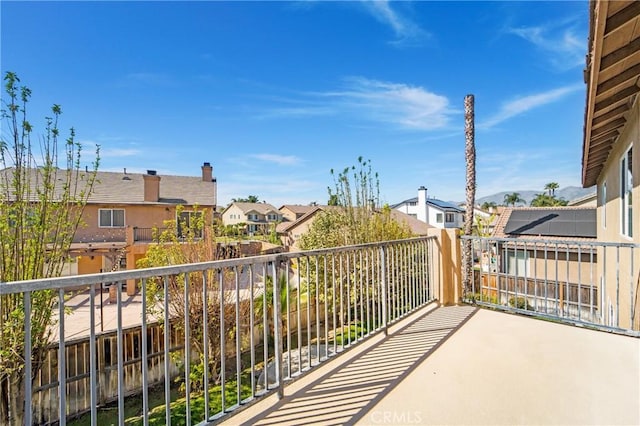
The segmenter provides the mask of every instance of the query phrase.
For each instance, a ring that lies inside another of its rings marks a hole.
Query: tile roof
[[[280,207],[280,210],[286,208],[292,212],[292,213],[299,214],[305,214],[320,206],[308,205],[293,205],[285,204]]]
[[[328,208],[335,208],[337,207],[321,206],[310,206],[313,208],[295,221],[282,222],[276,226],[276,231],[279,233],[285,233],[304,222],[308,220],[320,211],[326,210]]]
[[[204,182],[201,177],[164,175],[160,175],[160,190],[159,203],[211,206],[216,205],[216,184],[212,182]],[[89,201],[93,203],[123,203],[132,204],[136,203],[149,204],[149,202],[144,202],[144,185],[143,174],[106,172],[98,172],[98,183]]]
[[[235,202],[231,204],[228,208],[234,205],[241,209],[243,213],[247,213],[251,211],[255,211],[260,214],[266,214],[274,212],[274,213],[279,214],[281,213],[277,208],[270,204],[266,203],[255,203],[239,202]]]
[[[428,234],[428,230],[434,227],[426,223],[421,221],[414,217],[397,210],[391,208],[391,215],[393,219],[400,223],[406,224],[410,229],[412,233],[417,236],[423,236]]]
[[[201,177],[185,176],[160,175],[160,194],[158,203],[144,202],[144,181],[143,174],[137,173],[109,172],[97,172],[97,180],[93,191],[88,200],[89,204],[175,204],[211,206],[216,205],[216,182],[204,182]],[[11,169],[2,169],[0,174],[9,174]],[[37,169],[31,169],[34,176]],[[59,171],[65,173],[64,169]]]

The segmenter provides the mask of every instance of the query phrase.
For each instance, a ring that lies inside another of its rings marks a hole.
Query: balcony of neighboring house
[[[38,290],[58,288],[54,340],[33,382],[25,385],[27,424],[53,422],[83,416],[96,424],[153,423],[306,424],[640,424],[640,345],[638,319],[639,244],[472,238],[475,263],[472,280],[462,285],[461,248],[469,239],[459,237],[454,230],[434,229],[430,237],[303,252],[278,254],[150,269],[2,284],[0,294],[21,294],[27,308]],[[105,282],[136,281],[141,293],[128,297],[118,285],[114,304],[101,304],[99,285]],[[29,346],[24,350],[27,359],[33,355]],[[32,326],[28,314],[25,331]],[[33,374],[27,362],[25,374]]]

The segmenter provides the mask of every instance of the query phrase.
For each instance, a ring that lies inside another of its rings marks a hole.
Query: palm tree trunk
[[[474,112],[474,95],[467,95],[464,100],[465,122],[465,150],[466,172],[466,207],[464,227],[464,236],[471,236],[472,232],[475,200],[476,177],[475,164],[476,160],[475,145]],[[462,264],[463,290],[464,294],[471,291],[473,278],[473,267],[472,242],[469,238],[463,241],[463,260]]]

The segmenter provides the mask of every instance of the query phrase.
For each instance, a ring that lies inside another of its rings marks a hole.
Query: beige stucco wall
[[[623,132],[612,150],[598,179],[598,188],[597,233],[599,241],[629,243],[640,244],[640,98],[637,98]],[[608,319],[610,312],[610,305],[619,306],[618,318],[622,327],[629,327],[631,308],[635,305],[636,314],[634,324],[634,329],[640,329],[640,305],[636,296],[631,301],[631,291],[635,295],[640,289],[638,285],[640,270],[640,247],[633,250],[621,248],[618,261],[616,251],[612,249],[607,250],[606,266],[602,248],[598,256],[598,276],[606,287],[604,303],[605,313]],[[632,165],[633,181],[632,202],[633,238],[629,238],[621,234],[620,166],[621,157],[627,150],[633,145],[633,154]],[[602,199],[602,187],[606,181],[606,200]],[[603,223],[603,216],[606,208],[606,227]],[[631,269],[631,256],[633,256],[633,273]],[[611,320],[616,320],[615,312]],[[617,289],[619,281],[621,289]]]
[[[77,231],[74,241],[83,243],[102,242],[110,242],[131,243],[127,239],[127,227],[133,239],[132,227],[144,228],[163,227],[166,220],[176,220],[176,205],[150,204],[131,205],[121,204],[90,204],[85,207],[83,215],[83,223]],[[110,270],[112,266],[107,254],[97,251],[93,254],[78,256],[78,274],[96,273],[105,270]],[[100,209],[125,209],[125,226],[121,228],[99,228],[98,214]],[[134,269],[136,261],[146,253],[147,243],[136,242],[133,246],[127,247],[126,261],[128,269]],[[199,211],[207,211],[206,218],[207,223],[211,222],[211,209],[206,207],[199,207]],[[185,211],[193,210],[193,206],[184,206]]]
[[[294,221],[298,219],[298,218],[295,213],[288,208],[284,207],[279,210],[283,218],[289,221]]]
[[[549,249],[545,255],[544,250],[530,251],[529,254],[528,277],[534,279],[540,279],[555,280],[557,276],[558,281],[563,282],[588,284],[592,275],[594,283],[596,282],[596,271],[597,251],[593,250],[593,256],[588,252],[587,246],[583,246],[579,257],[577,251],[569,251],[567,260],[567,251],[560,249],[556,260],[556,255],[554,249]]]
[[[243,211],[239,207],[235,205],[232,205],[226,210],[222,213],[222,218],[224,225],[232,225],[240,223],[246,223],[247,221],[246,216]]]
[[[282,239],[283,244],[290,247],[289,248],[290,251],[300,251],[300,240],[303,235],[308,232],[316,216],[315,215],[307,220],[291,228],[287,233]]]
[[[165,220],[174,220],[176,212],[175,206],[158,205],[107,205],[93,204],[86,206],[83,216],[84,225],[79,228],[76,234],[75,241],[80,242],[121,241],[125,241],[125,230],[126,226],[145,228],[162,227]],[[125,227],[121,228],[103,228],[99,227],[98,213],[100,209],[125,209]]]

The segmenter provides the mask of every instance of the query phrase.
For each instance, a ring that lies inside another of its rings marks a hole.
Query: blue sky
[[[62,127],[74,127],[88,154],[96,143],[102,147],[101,170],[142,172],[153,168],[161,174],[198,175],[203,161],[211,162],[218,181],[219,205],[252,194],[272,204],[326,202],[331,170],[356,164],[358,155],[370,160],[380,176],[382,201],[392,204],[417,195],[417,188],[425,184],[431,196],[446,200],[464,200],[465,177],[463,96],[475,94],[478,197],[501,191],[540,190],[551,180],[565,186],[579,186],[585,89],[582,77],[588,30],[588,2],[389,2],[385,1],[315,2],[21,2],[1,1],[1,71],[13,70],[32,91],[31,120],[40,128],[51,103],[63,105]]]

